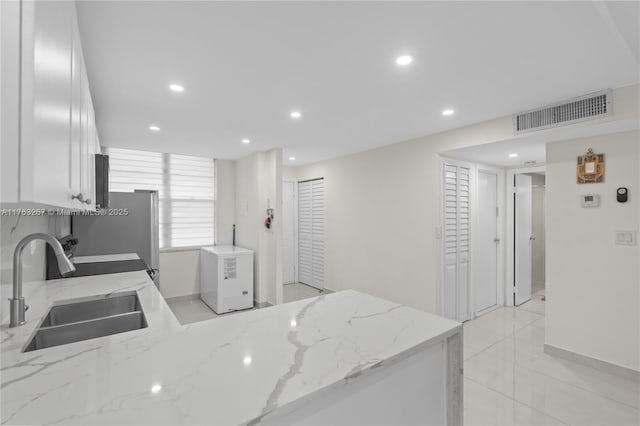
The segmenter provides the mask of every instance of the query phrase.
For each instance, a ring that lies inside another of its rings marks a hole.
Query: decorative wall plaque
[[[594,154],[592,149],[589,148],[586,155],[578,156],[577,159],[577,183],[581,184],[588,183],[599,183],[604,182],[604,175],[605,167],[604,154]]]

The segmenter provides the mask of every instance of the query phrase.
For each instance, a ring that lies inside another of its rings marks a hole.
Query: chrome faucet
[[[25,313],[28,308],[22,295],[22,253],[27,244],[36,239],[41,239],[50,244],[55,253],[60,273],[63,277],[68,276],[75,271],[74,264],[67,258],[59,241],[50,235],[43,233],[33,233],[20,240],[15,248],[13,260],[13,296],[10,300],[10,327],[22,326],[25,322]]]

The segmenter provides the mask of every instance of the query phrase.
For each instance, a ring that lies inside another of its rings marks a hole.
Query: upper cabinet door
[[[73,2],[22,2],[23,25],[22,29],[23,63],[21,79],[22,87],[20,198],[22,202],[31,202],[66,207],[74,207],[72,196],[71,160],[72,156],[71,144],[72,96],[72,30],[75,24],[75,7]]]
[[[0,61],[2,69],[0,73],[0,111],[1,117],[0,138],[2,142],[0,160],[0,170],[1,174],[0,183],[0,203],[17,203],[19,199],[19,181],[20,125],[20,38],[20,3],[13,1],[0,1]]]
[[[82,52],[80,40],[75,29],[71,42],[71,123],[70,146],[70,191],[74,194],[78,194],[82,192],[81,171],[83,158],[82,157],[82,145],[84,141],[86,132],[86,123],[84,99],[85,79]]]

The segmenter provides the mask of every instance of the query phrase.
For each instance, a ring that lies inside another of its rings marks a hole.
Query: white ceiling
[[[377,147],[545,105],[601,89],[639,83],[638,21],[639,3],[565,2],[295,2],[77,1],[81,35],[102,145],[237,159],[256,151],[283,146],[286,165],[304,164]],[[401,54],[413,55],[414,63],[400,69],[393,61]],[[168,83],[183,83],[185,91],[179,94],[168,91]],[[288,117],[292,109],[299,109],[303,115],[298,121]],[[452,117],[443,117],[440,112],[447,107],[457,110]],[[162,129],[155,134],[147,129],[152,123]],[[243,137],[252,140],[252,144],[241,144]]]

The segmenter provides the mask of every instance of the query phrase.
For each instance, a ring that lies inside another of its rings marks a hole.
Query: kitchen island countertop
[[[29,308],[26,325],[8,329],[8,303],[2,302],[1,364],[1,422],[11,424],[257,424],[264,416],[320,391],[380,369],[429,346],[433,342],[461,332],[461,324],[351,290],[181,326],[144,270],[117,274],[82,277],[24,284],[24,294]],[[24,353],[23,349],[43,317],[54,302],[133,290],[137,292],[149,326],[140,330]],[[2,301],[10,297],[11,286],[2,285]]]

